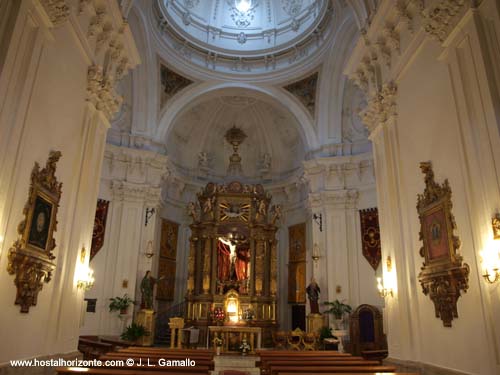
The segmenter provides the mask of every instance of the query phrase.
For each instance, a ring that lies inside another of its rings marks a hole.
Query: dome
[[[308,36],[318,25],[322,15],[326,9],[324,0],[178,0],[171,1],[164,0],[165,15],[177,32],[199,46],[223,53],[249,55],[265,52],[277,52],[299,42]]]
[[[331,2],[326,0],[157,0],[155,10],[161,40],[168,46],[169,52],[182,56],[185,61],[211,70],[238,73],[252,73],[278,69],[298,63],[318,51],[327,38],[332,18],[333,8]]]

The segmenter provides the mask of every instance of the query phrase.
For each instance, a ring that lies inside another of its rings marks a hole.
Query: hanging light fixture
[[[252,8],[252,0],[234,0],[234,5],[237,10],[243,13],[245,13]]]

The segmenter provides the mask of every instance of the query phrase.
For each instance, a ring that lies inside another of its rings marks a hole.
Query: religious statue
[[[190,202],[187,207],[187,210],[188,216],[192,217],[193,221],[195,222],[199,221],[198,213],[196,209],[196,206],[194,202]]]
[[[271,210],[272,214],[271,220],[271,224],[275,225],[275,224],[281,220],[282,214],[281,209],[281,205],[274,205]]]
[[[263,170],[269,170],[271,165],[271,157],[269,153],[265,153],[261,156],[260,161],[260,169]]]
[[[318,299],[319,301],[320,288],[316,281],[314,277],[311,280],[310,284],[307,286],[306,290],[310,304],[310,309],[312,314],[319,314],[319,308]]]
[[[203,151],[198,154],[198,163],[199,167],[204,168],[208,168],[210,160],[209,159],[208,153],[204,151]]]
[[[267,205],[265,199],[260,199],[257,205],[257,209],[256,218],[257,221],[264,221],[267,214]]]
[[[203,213],[206,214],[211,215],[209,216],[213,217],[213,207],[215,203],[215,196],[213,197],[207,197],[203,204]]]
[[[153,309],[153,297],[154,287],[157,281],[162,280],[163,276],[158,280],[151,275],[151,271],[148,270],[145,275],[141,282],[140,288],[141,290],[141,308],[150,310]]]

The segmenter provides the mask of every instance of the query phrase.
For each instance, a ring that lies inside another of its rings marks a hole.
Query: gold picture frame
[[[21,313],[28,313],[31,306],[37,305],[38,294],[41,290],[44,282],[48,283],[51,279],[52,273],[55,268],[53,261],[55,257],[52,252],[56,245],[53,234],[57,226],[57,212],[61,195],[62,183],[58,182],[55,176],[56,164],[62,155],[59,151],[51,151],[45,166],[42,170],[36,161],[31,174],[31,181],[28,200],[23,210],[24,218],[17,227],[19,236],[9,251],[7,270],[11,275],[15,275],[15,283],[17,290],[15,305],[21,305]]]
[[[425,295],[429,295],[434,304],[436,317],[442,319],[444,327],[451,327],[453,318],[458,318],[457,303],[462,291],[466,292],[468,288],[469,267],[466,263],[462,264],[462,257],[458,252],[460,245],[460,240],[454,233],[456,225],[452,212],[451,189],[447,179],[442,185],[435,182],[431,162],[421,162],[420,167],[425,176],[425,182],[426,186],[423,194],[418,194],[417,209],[421,225],[420,236],[423,245],[420,250],[420,255],[425,259],[418,278]]]

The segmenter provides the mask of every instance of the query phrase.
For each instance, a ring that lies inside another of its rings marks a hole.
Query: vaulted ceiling
[[[275,103],[256,98],[241,92],[237,95],[222,91],[220,96],[201,101],[183,111],[177,118],[167,140],[167,149],[172,161],[187,174],[215,178],[225,178],[229,161],[229,157],[233,152],[231,147],[224,138],[225,134],[233,125],[241,129],[248,135],[238,150],[242,158],[243,179],[282,179],[297,169],[304,158],[304,144],[298,131],[299,127],[294,117],[285,109]]]

